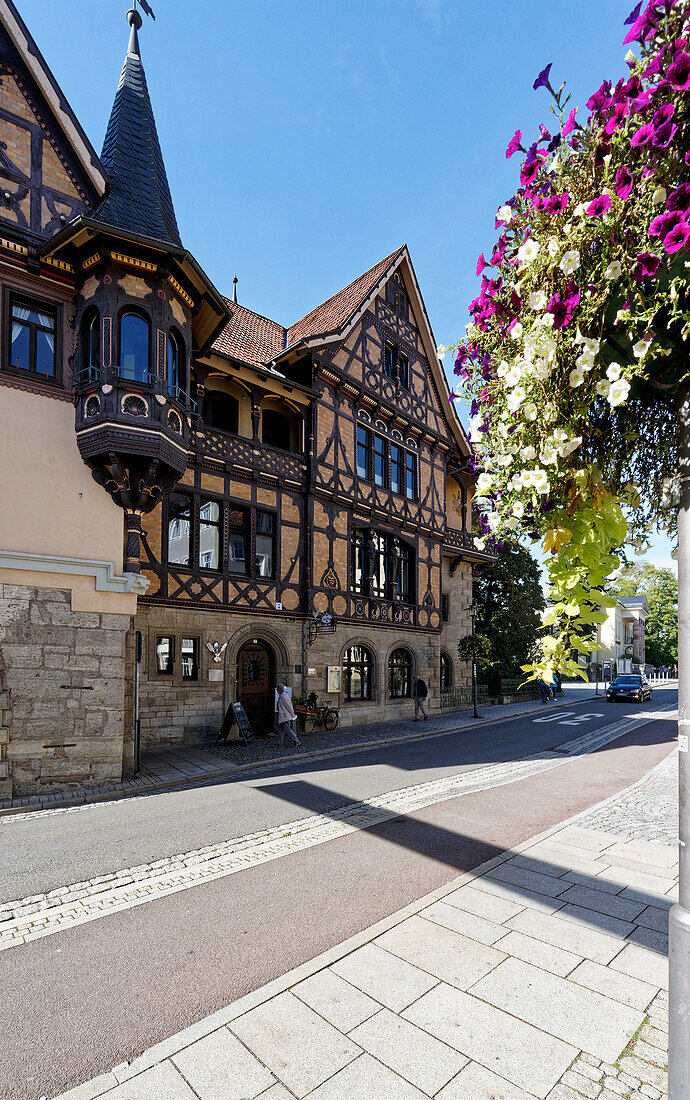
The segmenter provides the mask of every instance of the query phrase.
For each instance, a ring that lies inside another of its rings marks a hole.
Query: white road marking
[[[577,713],[575,711],[550,713],[540,718],[533,719],[533,723],[540,724],[554,722],[559,720],[576,714]]]
[[[600,713],[587,713],[579,716],[572,720],[562,721],[558,723],[561,725],[565,725],[576,726],[591,719],[604,717],[604,715]]]

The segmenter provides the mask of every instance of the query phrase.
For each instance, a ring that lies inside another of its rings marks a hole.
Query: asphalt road
[[[33,1100],[54,1096],[124,1060],[323,951],[492,856],[635,782],[668,753],[677,737],[674,721],[653,721],[593,753],[548,772],[509,785],[456,798],[250,869],[0,953],[0,1000],[4,1025],[0,1060],[1,1100]],[[223,812],[229,805],[242,833],[277,811],[282,821],[304,816],[305,800],[319,808],[502,759],[518,757],[578,735],[586,726],[555,728],[529,720],[517,720],[456,738],[442,738],[339,759],[331,766],[300,767],[298,775],[288,772],[106,807],[103,820],[88,809],[66,837],[65,826],[81,817],[79,812],[2,826],[3,853],[7,837],[16,860],[23,840],[57,849],[53,873],[71,878],[70,848],[86,861],[114,829],[111,858],[126,859],[137,829],[145,829],[156,853],[166,844],[177,851],[196,846],[199,831],[212,829],[215,840],[234,835]],[[635,708],[580,705],[580,712],[604,711],[608,722]]]
[[[214,785],[187,787],[62,812],[0,820],[0,903],[46,892],[65,885],[203,847],[314,814],[327,812],[352,801],[438,778],[541,752],[627,715],[636,716],[642,708],[633,703],[607,703],[605,699],[570,703],[566,692],[564,701],[539,713],[434,738],[373,749],[249,774]],[[574,711],[576,716],[596,715],[576,726],[534,720],[563,710]],[[642,710],[676,701],[676,688],[660,688]],[[290,801],[291,789],[298,801]]]

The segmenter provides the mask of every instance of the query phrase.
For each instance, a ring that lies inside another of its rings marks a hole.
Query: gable
[[[426,316],[420,313],[404,271],[399,267],[370,301],[362,317],[339,344],[331,345],[331,363],[374,399],[400,411],[401,416],[410,419],[416,426],[447,440],[462,431],[458,421],[451,427],[452,410],[446,393],[439,384],[440,367],[433,371],[429,358]]]
[[[31,72],[10,36],[8,27],[4,22],[0,24],[0,222],[29,244],[51,237],[75,217],[92,209],[98,197],[97,191],[85,172],[76,150],[71,145]]]

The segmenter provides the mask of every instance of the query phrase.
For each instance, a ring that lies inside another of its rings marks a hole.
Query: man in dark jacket
[[[420,710],[425,721],[428,717],[427,701],[428,691],[427,686],[424,680],[415,674],[413,688],[413,695],[415,706],[415,714],[414,721],[418,721]]]

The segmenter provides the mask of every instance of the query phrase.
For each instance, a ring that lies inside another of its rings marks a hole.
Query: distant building
[[[598,634],[602,649],[592,656],[592,660],[600,664],[606,661],[615,663],[617,672],[630,672],[635,664],[644,667],[646,661],[645,646],[645,625],[649,610],[646,595],[640,594],[635,596],[619,598],[613,608],[608,609],[606,622],[600,625]]]

